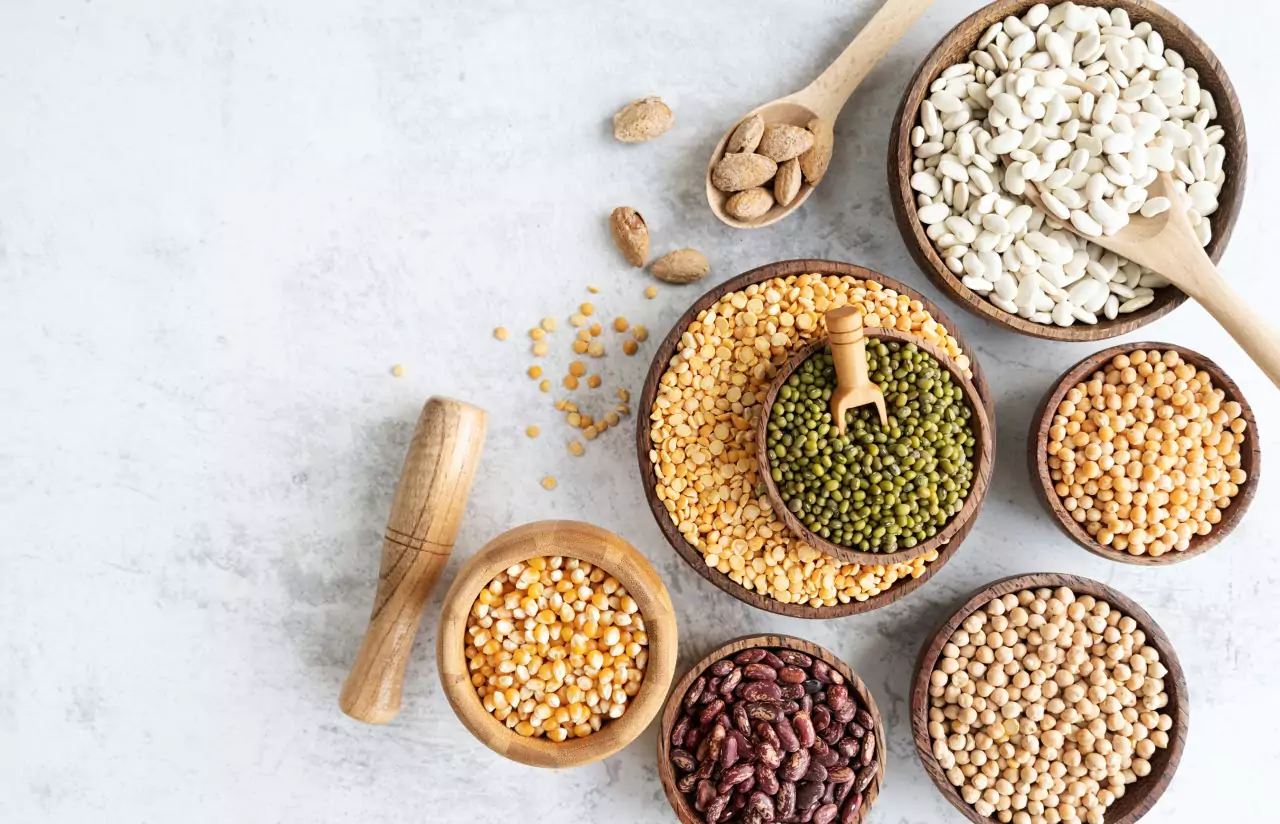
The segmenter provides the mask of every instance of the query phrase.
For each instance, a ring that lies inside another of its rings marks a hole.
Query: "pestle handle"
[[[407,453],[384,536],[377,593],[365,636],[340,696],[340,707],[348,716],[367,723],[388,723],[399,712],[405,671],[425,603],[451,553],[482,450],[486,426],[486,413],[478,407],[451,399],[432,397],[424,405]]]

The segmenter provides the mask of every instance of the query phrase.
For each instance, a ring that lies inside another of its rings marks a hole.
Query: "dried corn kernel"
[[[626,318],[621,316],[614,319],[613,324],[614,330],[619,333],[626,332],[629,327],[629,324]]]
[[[572,344],[572,351],[576,354],[585,354],[588,349],[588,342],[581,340],[575,340]]]
[[[527,437],[532,438],[536,438],[540,433],[540,428],[534,425],[526,426],[526,430],[525,430]]]
[[[556,479],[552,476],[546,476],[541,481],[542,487],[547,490],[553,490],[557,485]]]
[[[594,426],[589,426],[583,430],[583,436],[588,440],[594,440],[598,434],[598,429]]]
[[[546,393],[550,391],[552,385],[550,379],[543,379],[539,384],[539,388],[541,392]]]
[[[494,338],[500,341],[504,341],[508,339],[509,333],[505,327],[500,326],[494,328],[493,334]]]
[[[563,380],[564,387],[570,390],[576,390],[579,384],[577,378],[572,375],[566,375]]]
[[[572,440],[568,445],[568,451],[576,457],[584,454],[585,449],[582,443],[576,440]]]
[[[543,329],[548,332],[554,332],[557,328],[557,320],[553,317],[544,317],[540,324]]]
[[[635,340],[642,342],[648,339],[648,329],[643,325],[637,325],[632,328],[632,335]]]
[[[616,390],[616,394],[619,399],[624,402],[630,402],[630,393],[628,389],[624,388],[619,388]]]
[[[598,375],[590,375],[587,379],[587,383],[588,387],[593,389],[598,388],[602,385],[602,378]]]
[[[545,330],[539,327],[535,327],[530,329],[528,333],[530,338],[535,341],[542,341],[545,337]]]
[[[548,343],[540,341],[533,344],[532,349],[532,353],[537,357],[545,356],[549,350]]]
[[[528,376],[532,379],[537,379],[541,377],[543,371],[541,366],[533,365],[527,371]]]
[[[594,322],[588,329],[590,336],[597,337],[603,333],[603,326],[598,322]]]
[[[634,340],[625,340],[622,345],[623,353],[629,356],[636,354],[638,350],[638,343]]]
[[[570,316],[569,321],[573,327],[584,327],[588,322],[583,314],[579,313],[575,313]]]
[[[595,308],[591,302],[583,302],[579,309],[580,313],[585,316],[589,316],[593,314],[595,310]]]
[[[569,371],[570,374],[576,377],[581,377],[585,375],[587,371],[586,363],[579,361],[574,361],[570,364]]]
[[[649,299],[655,299],[658,293],[657,287],[651,285],[645,288],[644,293],[645,297]]]
[[[603,343],[599,341],[592,341],[588,346],[588,355],[592,357],[603,357],[605,354],[605,349]]]

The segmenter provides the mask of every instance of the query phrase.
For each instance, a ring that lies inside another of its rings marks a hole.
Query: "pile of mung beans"
[[[1240,403],[1226,400],[1224,390],[1214,387],[1210,374],[1185,362],[1176,350],[1139,350],[1115,356],[1107,366],[1067,391],[1054,416],[1044,445],[1050,477],[1066,511],[1102,546],[1133,555],[1159,556],[1189,549],[1192,538],[1209,534],[1249,477],[1241,466],[1241,450],[1248,426]]]
[[[864,325],[909,331],[941,349],[967,372],[970,363],[953,336],[931,316],[922,303],[874,281],[845,276],[805,274],[767,280],[726,294],[696,317],[682,333],[680,343],[658,385],[650,414],[651,453],[657,481],[655,492],[682,536],[704,556],[707,564],[741,586],[782,602],[821,607],[866,600],[889,589],[898,580],[921,576],[938,555],[932,551],[908,563],[889,565],[847,564],[792,537],[763,490],[757,465],[754,423],[776,370],[802,345],[825,334],[825,312],[849,304],[865,310]]]
[[[804,360],[782,384],[769,415],[767,435],[770,474],[784,503],[811,532],[833,543],[867,552],[890,552],[911,548],[935,535],[962,506],[972,486],[975,438],[964,390],[930,354],[911,343],[869,338],[866,345],[869,378],[882,390],[888,412],[888,426],[882,425],[873,404],[847,411],[847,432],[841,436],[829,411],[830,399],[837,382],[831,350],[827,347]]]
[[[469,614],[465,650],[472,681],[486,711],[523,737],[543,736],[556,743],[598,731],[606,720],[622,717],[643,681],[648,656],[645,624],[637,604],[618,581],[600,568],[572,557],[535,557],[507,568],[482,589]]]
[[[1133,617],[1125,615],[1105,601],[1061,587],[1026,590],[997,597],[964,619],[946,643],[931,675],[928,729],[934,755],[948,780],[980,815],[1015,824],[1103,824],[1106,809],[1125,794],[1126,787],[1151,773],[1155,751],[1168,747],[1173,718],[1167,713],[1166,668]]]

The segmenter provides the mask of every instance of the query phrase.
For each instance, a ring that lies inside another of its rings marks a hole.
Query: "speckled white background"
[[[1009,573],[1055,570],[1102,578],[1145,604],[1178,645],[1193,695],[1190,738],[1180,773],[1148,821],[1264,821],[1280,759],[1274,685],[1280,674],[1275,526],[1280,487],[1268,476],[1243,526],[1208,557],[1154,572],[1098,560],[1062,539],[1032,499],[1022,453],[1029,413],[1052,377],[1096,347],[1043,343],[1003,332],[943,302],[990,376],[999,409],[999,467],[982,518],[957,558],[923,590],[876,614],[816,624],[751,610],[702,581],[667,547],[643,502],[629,426],[593,443],[587,457],[571,460],[549,399],[524,378],[526,343],[489,338],[498,322],[519,333],[544,315],[566,316],[594,281],[601,313],[647,323],[655,334],[639,357],[607,360],[607,383],[638,389],[658,338],[699,291],[695,286],[642,299],[646,276],[622,266],[605,229],[608,210],[624,202],[644,211],[659,250],[696,245],[713,259],[712,283],[768,261],[810,255],[859,262],[941,298],[910,262],[887,206],[884,157],[891,117],[907,79],[930,46],[979,3],[940,0],[869,78],[838,121],[835,165],[820,190],[789,223],[751,234],[718,225],[706,210],[700,173],[712,143],[740,111],[807,83],[870,15],[874,2],[435,3],[314,0],[4,0],[0,27],[0,821],[9,822],[659,822],[674,821],[656,778],[653,730],[607,763],[553,774],[504,762],[472,740],[450,712],[434,676],[434,624],[444,586],[438,587],[413,656],[402,714],[390,727],[363,727],[340,714],[335,700],[371,606],[380,534],[416,412],[428,394],[462,396],[492,411],[485,459],[449,571],[502,529],[544,517],[584,518],[621,533],[653,559],[669,584],[682,623],[681,669],[721,641],[748,631],[793,632],[829,646],[868,680],[891,729],[889,776],[873,822],[960,821],[931,786],[912,752],[905,700],[912,661],[928,627],[978,585]],[[1272,4],[1168,0],[1222,56],[1242,99],[1254,145],[1246,203],[1223,268],[1254,303],[1280,302],[1273,257],[1280,163],[1268,147],[1277,128]],[[1189,304],[1142,334],[1191,345],[1223,363],[1256,405],[1267,454],[1280,455],[1278,394],[1201,310]],[[651,145],[621,146],[609,137],[608,116],[631,97],[659,92],[677,111],[676,129]],[[551,362],[560,371],[568,360],[563,331]],[[548,471],[561,479],[554,494],[536,485]],[[533,422],[546,434],[532,443],[521,432]]]

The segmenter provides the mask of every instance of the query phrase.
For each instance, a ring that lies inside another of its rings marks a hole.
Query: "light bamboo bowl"
[[[557,768],[581,766],[612,756],[639,736],[660,711],[674,675],[678,638],[676,619],[668,591],[654,568],[639,551],[616,534],[587,523],[572,521],[540,521],[517,527],[490,541],[462,568],[446,596],[437,639],[437,664],[446,697],[461,722],[480,742],[504,757],[531,766]],[[576,558],[601,568],[617,579],[638,604],[648,638],[648,661],[641,687],[620,718],[606,721],[598,732],[584,738],[571,738],[558,744],[543,737],[524,738],[487,712],[470,680],[465,648],[465,632],[469,613],[480,592],[498,573],[515,563],[535,557],[556,555]]]

